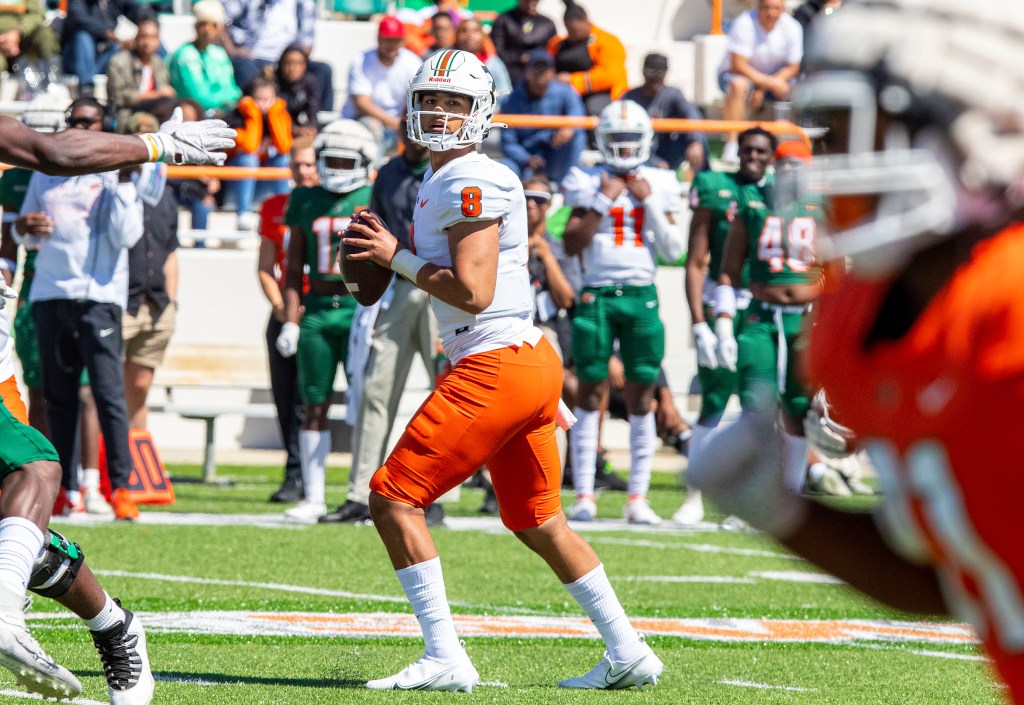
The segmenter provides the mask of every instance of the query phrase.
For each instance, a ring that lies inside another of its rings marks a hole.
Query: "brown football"
[[[354,299],[363,306],[370,306],[379,301],[387,289],[394,275],[393,271],[369,261],[352,261],[347,258],[347,254],[364,251],[358,247],[347,245],[342,242],[339,252],[339,263],[343,278]],[[379,216],[365,209],[351,219],[350,226],[358,222],[373,219],[380,221]],[[362,234],[348,227],[343,233],[343,238],[364,238]]]

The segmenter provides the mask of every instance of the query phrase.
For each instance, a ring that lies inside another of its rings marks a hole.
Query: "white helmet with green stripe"
[[[407,97],[407,130],[409,139],[434,151],[444,151],[480,143],[487,136],[496,105],[495,85],[492,75],[483,63],[473,54],[458,50],[446,50],[426,59],[412,80]],[[470,98],[468,111],[451,112],[443,99],[437,100],[439,94],[453,94]],[[427,97],[429,105],[424,105],[424,97]]]

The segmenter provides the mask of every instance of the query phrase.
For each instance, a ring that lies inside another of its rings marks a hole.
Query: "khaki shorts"
[[[170,304],[160,314],[148,300],[144,299],[137,314],[133,317],[126,312],[123,317],[122,324],[126,360],[154,370],[162,364],[166,351],[175,328],[177,308],[176,304]],[[155,320],[154,315],[160,315]]]

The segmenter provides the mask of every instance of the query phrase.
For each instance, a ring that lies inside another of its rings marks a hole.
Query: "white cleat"
[[[571,507],[568,514],[568,519],[574,521],[588,522],[593,521],[596,517],[597,510],[595,501],[591,498],[586,496],[578,496]]]
[[[699,524],[703,520],[705,515],[701,491],[688,488],[686,498],[681,506],[672,516],[672,521],[678,524],[686,526],[691,526]]]
[[[90,488],[83,491],[82,496],[85,512],[90,515],[110,518],[114,518],[114,510],[106,500],[97,488]]]
[[[853,493],[838,471],[822,462],[814,463],[809,469],[803,489],[805,493],[843,497],[849,497]]]
[[[284,512],[284,520],[289,523],[306,524],[316,524],[319,518],[327,513],[327,508],[325,504],[321,503],[303,501]]]
[[[627,523],[637,525],[658,525],[662,523],[662,518],[652,510],[646,499],[636,499],[628,501],[624,511],[624,517]]]
[[[613,661],[606,652],[603,659],[589,672],[582,676],[559,682],[558,687],[584,689],[605,689],[614,690],[635,687],[639,689],[644,685],[656,685],[664,667],[662,662],[644,641],[644,637],[641,635],[643,653],[634,660],[626,662]]]
[[[367,688],[377,690],[431,690],[456,692],[460,691],[471,692],[474,686],[478,684],[480,679],[478,673],[466,653],[462,650],[461,654],[451,659],[442,660],[424,656],[395,675],[384,679],[372,680],[366,683]]]
[[[27,629],[24,617],[25,598],[5,588],[0,588],[0,652],[0,664],[12,672],[18,683],[28,691],[40,694],[45,698],[64,699],[80,695],[82,687],[80,681],[67,669],[55,663],[43,650]]]
[[[131,611],[125,609],[126,621],[101,632],[92,632],[93,641],[99,652],[108,686],[108,694],[111,705],[150,705],[153,698],[155,683],[149,663],[145,633],[142,625]]]

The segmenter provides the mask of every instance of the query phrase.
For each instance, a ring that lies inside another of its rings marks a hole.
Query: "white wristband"
[[[736,305],[736,293],[734,287],[719,284],[715,289],[714,298],[714,303],[716,315],[726,315],[730,317],[735,317],[737,308]]]
[[[403,249],[395,253],[390,265],[391,269],[415,284],[419,270],[428,263],[425,259],[419,257],[409,250]]]
[[[603,193],[599,191],[594,197],[590,205],[590,209],[596,212],[603,217],[607,214],[613,205],[613,200]]]

